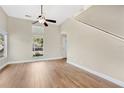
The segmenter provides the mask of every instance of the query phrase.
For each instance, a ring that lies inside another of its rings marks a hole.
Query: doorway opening
[[[65,58],[67,58],[67,35],[66,34],[62,34],[62,44],[63,56]]]

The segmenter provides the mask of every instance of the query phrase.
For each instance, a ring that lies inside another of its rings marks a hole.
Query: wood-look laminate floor
[[[108,88],[116,87],[120,87],[110,82],[103,79],[92,74],[82,70],[67,63],[66,62],[65,60],[53,60],[55,61],[50,61],[38,62],[30,63],[16,64],[8,65],[7,67],[0,71],[0,87],[7,88],[38,88],[42,87],[47,88],[59,88],[57,87],[64,88],[84,88],[89,88],[87,87],[94,88],[100,88],[104,87],[105,88],[110,87]]]

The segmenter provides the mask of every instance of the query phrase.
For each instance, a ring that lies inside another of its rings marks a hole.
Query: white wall
[[[122,37],[124,37],[124,25],[123,27],[124,21],[124,5],[94,5],[96,6],[91,6],[90,8],[83,12],[75,18],[81,22],[84,22],[91,25],[104,30],[106,31]]]
[[[62,48],[61,33],[59,27],[55,25],[49,24],[50,25],[43,30],[45,30],[44,33],[44,58],[57,58],[62,57]]]
[[[100,31],[94,28],[79,22],[73,19],[71,19],[67,21],[61,26],[61,30],[66,33],[67,33],[67,54],[68,62],[70,62],[78,65],[84,67],[91,69],[96,71],[107,75],[119,80],[124,81],[124,73],[123,75],[124,67],[124,41],[121,40],[115,37]]]
[[[49,24],[49,26],[44,28],[44,27],[41,28],[41,31],[40,30],[38,26],[37,28],[38,25],[34,27],[33,30],[33,34],[35,35],[39,34],[43,35],[43,56],[36,58],[34,59],[51,59],[62,58],[63,57],[62,52],[62,41],[61,34],[59,26],[51,24]],[[42,24],[39,25],[40,27],[41,25]],[[45,30],[43,31],[42,32],[43,29]]]
[[[0,32],[4,33],[5,35],[7,31],[7,16],[1,7],[0,8]],[[2,59],[4,58],[0,59],[0,69],[2,65],[3,66],[5,63],[6,65],[7,59],[7,58]]]
[[[55,59],[59,57],[62,57],[61,48],[61,36],[60,31],[58,26],[49,24],[49,27],[46,27],[44,33],[43,38],[44,36],[44,55],[43,57],[35,58],[32,57],[32,34],[33,36],[32,31],[32,26],[31,22],[27,20],[19,19],[11,17],[9,17],[8,20],[8,30],[9,38],[8,36],[9,42],[8,40],[9,44],[9,49],[8,54],[9,52],[8,58],[9,56],[9,62],[17,61],[19,62],[29,60],[46,59],[51,58]]]
[[[7,15],[6,14],[0,6],[0,29],[6,31],[7,31]]]
[[[32,58],[32,26],[31,22],[27,20],[19,19],[11,17],[9,17],[8,20],[8,47],[9,45],[8,52],[8,60],[11,61],[16,61],[27,60]]]

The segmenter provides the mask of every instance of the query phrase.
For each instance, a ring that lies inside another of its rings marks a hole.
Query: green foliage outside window
[[[43,47],[43,38],[41,37],[33,37],[33,43],[40,47]]]
[[[4,39],[3,35],[0,34],[0,45],[3,45]]]
[[[40,36],[33,36],[33,57],[43,56],[43,38]]]
[[[3,57],[4,49],[4,37],[1,33],[0,35],[0,57]]]

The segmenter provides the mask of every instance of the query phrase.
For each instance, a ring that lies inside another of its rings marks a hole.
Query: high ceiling
[[[45,5],[43,8],[44,16],[45,14],[46,18],[53,19],[57,20],[57,25],[61,24],[63,22],[68,18],[72,16],[76,13],[81,11],[85,8],[84,7],[83,5]],[[36,19],[40,14],[40,6],[38,5],[3,5],[1,6],[8,15],[9,16],[15,17],[18,18],[27,19],[35,21]],[[28,15],[32,17],[27,17],[24,15]]]

